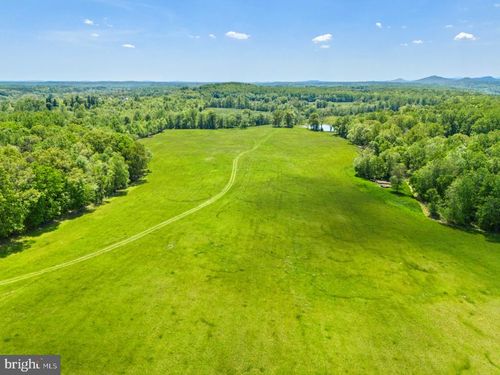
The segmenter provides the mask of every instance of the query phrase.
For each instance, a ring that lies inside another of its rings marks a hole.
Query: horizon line
[[[415,79],[409,79],[401,78],[381,80],[374,79],[368,80],[325,80],[317,79],[295,80],[264,80],[260,81],[230,80],[152,80],[137,80],[133,79],[113,80],[76,80],[40,79],[4,80],[0,79],[0,83],[85,83],[157,83],[161,84],[176,83],[216,84],[229,83],[263,84],[270,83],[307,83],[311,82],[324,83],[411,83],[431,78],[438,79],[443,79],[453,81],[468,79],[475,80],[488,78],[500,81],[500,76],[488,75],[471,77],[473,76],[453,77],[434,75],[424,77]]]

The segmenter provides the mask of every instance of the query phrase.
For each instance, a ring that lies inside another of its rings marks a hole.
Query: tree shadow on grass
[[[16,253],[22,252],[31,246],[34,242],[33,238],[35,238],[43,234],[56,230],[61,222],[65,220],[71,220],[94,211],[99,206],[89,206],[84,208],[67,213],[50,222],[43,224],[39,228],[28,229],[27,232],[21,235],[17,235],[6,239],[0,239],[0,259]],[[130,190],[124,189],[116,192],[110,197],[103,201],[100,205],[103,205],[109,203],[109,198],[126,196]],[[141,185],[147,182],[147,179],[144,177],[129,185],[133,186]]]
[[[34,241],[26,239],[7,239],[9,240],[4,240],[0,242],[0,258],[4,258],[8,256],[22,251],[30,247]]]
[[[92,213],[95,209],[97,207],[91,206],[78,210],[72,211],[62,216],[56,220],[43,226],[39,229],[43,230],[45,226],[50,226],[56,224],[58,225],[61,221],[69,219],[74,219],[89,213]],[[34,231],[37,232],[37,230]]]
[[[25,235],[21,236],[14,236],[0,241],[0,258],[4,258],[10,255],[21,252],[29,248],[34,242],[34,238],[46,233],[56,230],[59,225],[60,221],[53,221],[42,226],[36,229],[29,231]],[[74,217],[80,215],[72,214],[73,216],[68,215],[63,218],[69,218]]]
[[[485,237],[488,242],[499,243],[500,243],[500,234],[496,233],[489,233],[485,234]]]
[[[387,189],[385,190],[390,192],[390,193],[399,197],[405,197],[414,198],[413,196],[402,190],[399,190]]]
[[[111,195],[105,198],[105,199],[100,205],[104,204],[108,202],[109,202],[110,198],[127,196],[129,192],[128,188],[124,189],[118,190]],[[141,185],[146,183],[148,181],[145,179],[140,179],[130,184],[128,187],[133,187]]]
[[[129,191],[128,187],[127,189],[124,189],[116,191],[116,192],[106,199],[107,200],[109,200],[109,198],[120,197],[122,197],[128,195]],[[142,178],[130,184],[129,187],[134,187],[142,185],[148,182],[146,178]],[[104,204],[106,201],[103,202],[103,203]]]
[[[470,234],[483,236],[488,242],[499,243],[500,241],[500,234],[491,232],[487,232],[478,228],[474,226],[466,226],[450,223],[442,220],[432,219],[442,225],[457,231],[469,233]]]
[[[115,192],[112,197],[120,197],[125,196],[129,193],[128,192],[127,190],[122,190]]]
[[[64,215],[55,220],[42,225],[36,229],[28,230],[25,234],[11,237],[6,239],[0,240],[0,259],[5,258],[13,254],[21,252],[27,249],[35,242],[33,239],[43,234],[51,232],[57,229],[63,220],[74,219],[79,217],[94,210],[93,208],[86,208],[84,209],[71,212]]]
[[[129,184],[129,188],[130,187],[136,186],[144,184],[148,182],[147,179],[147,175]],[[150,172],[152,171],[148,171],[148,174],[152,173]],[[123,190],[126,191],[127,191],[127,189]]]
[[[473,226],[466,226],[450,223],[440,219],[439,217],[424,212],[428,219],[435,221],[442,225],[455,230],[472,234],[478,234],[484,236],[487,241],[496,243],[500,242],[500,234],[498,233],[487,232],[477,227]],[[402,191],[396,191],[392,190],[389,192],[393,195],[400,197],[407,197],[414,200],[427,208],[427,206],[417,198],[410,194],[406,192]]]

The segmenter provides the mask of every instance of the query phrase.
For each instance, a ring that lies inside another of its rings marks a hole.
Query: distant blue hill
[[[353,87],[376,86],[390,86],[394,87],[403,86],[421,86],[468,89],[496,94],[500,94],[500,79],[490,76],[472,78],[468,77],[462,78],[448,78],[435,75],[412,81],[399,78],[391,81],[339,82],[313,80],[296,82],[266,82],[258,83],[259,85],[270,86],[348,86]]]
[[[497,79],[491,76],[480,77],[474,78],[467,77],[463,78],[447,78],[439,76],[432,76],[420,79],[412,82],[418,83],[431,84],[457,85],[466,84],[482,84],[486,83],[491,84],[500,84],[500,79]]]
[[[305,87],[309,86],[324,87],[331,87],[335,86],[348,87],[354,87],[385,86],[392,87],[409,86],[417,87],[422,86],[452,88],[467,89],[497,94],[500,94],[500,79],[490,76],[478,77],[474,78],[468,77],[462,78],[450,78],[434,75],[416,80],[407,80],[400,78],[390,81],[354,81],[350,82],[342,81],[324,81],[318,80],[296,81],[254,82],[253,84],[264,86],[286,86]],[[0,87],[14,87],[22,89],[24,91],[28,90],[32,87],[75,88],[82,89],[104,89],[108,88],[117,89],[126,89],[156,87],[196,87],[201,85],[222,83],[224,82],[201,82],[179,81],[162,82],[154,81],[9,81],[0,81]]]

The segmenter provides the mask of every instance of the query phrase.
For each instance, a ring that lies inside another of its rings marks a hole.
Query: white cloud
[[[212,39],[216,39],[217,38],[215,34],[209,34],[209,37]]]
[[[382,23],[380,22],[376,22],[375,25],[377,28],[382,29],[383,27]]]
[[[331,46],[327,44],[323,44],[319,46],[320,48],[325,49],[329,49],[330,47]]]
[[[232,31],[230,31],[225,34],[225,35],[230,38],[240,40],[246,40],[250,38],[250,35],[245,33],[238,32]]]
[[[104,25],[107,27],[111,28],[114,26],[108,22],[110,20],[106,17],[104,17]]]
[[[404,47],[408,47],[408,43],[401,43],[400,46]]]
[[[453,28],[453,25],[449,24],[444,26],[446,27],[444,28],[449,28],[447,29],[452,28]]]
[[[94,33],[90,34],[91,36],[96,38],[100,36],[98,33]]]
[[[189,35],[189,38],[194,39],[199,39],[202,38],[198,35]]]
[[[459,41],[466,40],[473,41],[477,40],[476,36],[470,33],[462,32],[461,32],[454,37],[454,40]]]
[[[83,23],[90,26],[94,25],[94,21],[90,19],[84,19]]]
[[[419,45],[424,44],[424,41],[419,39],[417,40],[413,40],[412,43],[415,44]]]
[[[316,44],[321,43],[323,43],[331,41],[333,37],[333,35],[329,33],[325,34],[319,35],[312,39],[312,42]]]
[[[122,47],[127,48],[134,49],[135,47],[135,45],[127,43],[126,44],[122,44]]]

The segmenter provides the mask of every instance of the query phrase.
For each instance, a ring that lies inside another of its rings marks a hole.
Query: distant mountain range
[[[281,82],[280,81],[274,82],[263,82],[257,84],[266,85],[305,85],[318,86],[330,85],[369,84],[383,84],[387,83],[408,84],[418,84],[441,85],[448,85],[453,86],[460,85],[483,84],[500,84],[500,78],[489,76],[473,78],[468,77],[462,78],[448,78],[435,75],[415,80],[408,80],[401,78],[389,81],[354,81],[350,82],[346,81],[323,81],[317,80]]]
[[[390,81],[354,81],[350,82],[346,81],[323,81],[319,80],[297,81],[255,82],[253,84],[264,86],[294,86],[298,87],[313,86],[321,86],[325,87],[340,86],[358,87],[369,86],[413,86],[446,87],[453,88],[468,89],[496,94],[500,94],[500,79],[490,76],[470,78],[471,77],[450,78],[435,75],[415,80],[407,80],[400,78]],[[146,87],[160,87],[164,86],[179,87],[194,87],[206,84],[216,84],[219,82],[200,82],[178,81],[163,82],[157,81],[51,81],[0,81],[0,87],[15,87],[29,89],[29,87],[54,87],[100,88],[123,88]]]
[[[434,75],[414,81],[414,83],[432,84],[443,85],[457,85],[465,84],[463,85],[476,84],[500,84],[500,79],[495,78],[491,76],[480,77],[476,78],[468,78],[470,77],[462,78],[447,78],[439,76]]]
[[[416,86],[443,87],[468,89],[496,94],[500,94],[500,78],[490,76],[471,78],[472,77],[456,78],[448,78],[435,75],[415,80],[407,80],[400,78],[390,81],[341,82],[321,81],[315,80],[296,82],[265,82],[256,84],[267,86],[352,86],[356,87],[363,86],[386,85],[395,86]]]
[[[394,84],[426,86],[433,87],[445,87],[461,89],[466,89],[493,94],[500,94],[500,79],[490,76],[472,78],[468,77],[462,78],[447,78],[435,75],[412,81],[407,81],[400,79],[390,82]]]

